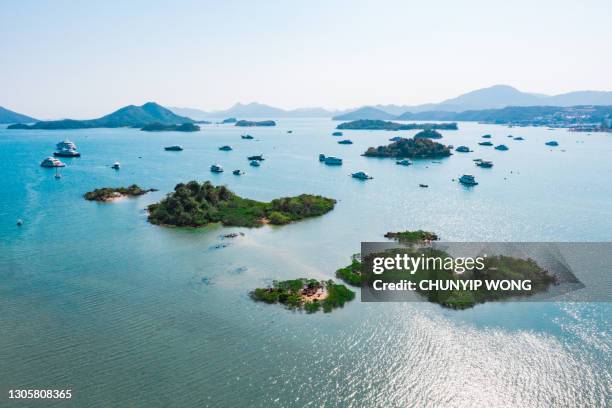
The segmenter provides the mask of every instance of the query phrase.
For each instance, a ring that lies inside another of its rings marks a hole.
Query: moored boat
[[[164,148],[164,150],[169,151],[182,151],[183,149],[183,147],[179,145],[174,145],[172,146],[168,146]]]
[[[111,167],[112,168],[116,170],[119,170],[121,166],[119,162],[118,161],[114,163]]]
[[[245,172],[241,170],[237,169],[235,170],[233,170],[232,173],[233,175],[237,175],[239,176],[245,174]]]
[[[247,157],[248,160],[253,161],[261,161],[265,160],[263,156],[264,155],[253,155],[255,156],[251,156]]]
[[[396,163],[397,165],[408,166],[414,164],[408,159],[403,159],[401,160],[397,160]]]
[[[62,167],[66,167],[65,163],[64,163],[57,159],[53,157],[47,157],[41,162],[40,166],[43,167],[49,168]]]
[[[325,159],[324,163],[327,165],[342,165],[342,159],[332,156],[327,156]]]
[[[493,162],[491,161],[486,161],[482,160],[478,162],[477,161],[476,165],[483,168],[489,168],[493,167]]]
[[[221,151],[229,151],[233,150],[231,146],[227,145],[225,145],[218,148]]]
[[[499,145],[495,147],[496,150],[505,151],[510,149],[506,146],[507,145],[502,144]]]
[[[217,164],[212,164],[210,168],[210,171],[214,173],[221,173],[225,170],[221,166]]]
[[[347,139],[343,140],[338,141],[338,144],[353,144],[353,142],[351,140]]]
[[[251,160],[249,164],[254,167],[258,167],[260,166],[260,162],[256,160]]]
[[[324,162],[326,157],[324,154],[319,154],[319,160],[320,162]]]
[[[475,177],[472,175],[463,174],[459,179],[459,182],[465,185],[472,186],[478,185],[478,182],[475,181]]]
[[[332,136],[341,136],[344,134],[341,132],[334,132],[333,131]]]
[[[368,180],[374,178],[368,174],[362,171],[358,171],[358,172],[353,173],[350,175],[354,178],[360,179],[363,180]]]
[[[470,152],[470,151],[469,147],[465,146],[458,146],[455,150],[455,151],[465,153]]]
[[[479,142],[478,144],[482,146],[493,146],[493,143],[489,141],[485,141],[483,142]]]
[[[253,139],[253,136],[252,136],[248,134],[244,134],[246,135],[241,135],[241,138],[244,139],[249,140]]]
[[[550,146],[557,146],[560,144],[557,141],[553,140],[551,141],[549,141],[545,143],[545,145]]]

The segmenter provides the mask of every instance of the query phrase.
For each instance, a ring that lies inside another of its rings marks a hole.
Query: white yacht
[[[56,144],[56,148],[59,150],[65,150],[63,149],[70,150],[77,150],[77,148],[75,144],[73,142],[66,139],[66,140],[60,142]]]
[[[116,170],[119,170],[121,166],[119,162],[118,161],[114,163],[111,167],[112,168]]]
[[[54,153],[54,156],[61,157],[80,157],[80,153],[77,150],[76,145],[72,142],[68,140],[64,140],[56,144],[58,151]]]
[[[51,168],[60,167],[66,167],[65,163],[62,162],[54,157],[47,157],[40,163],[41,167]]]
[[[225,170],[221,166],[217,164],[213,164],[210,168],[210,171],[214,173],[221,173]]]

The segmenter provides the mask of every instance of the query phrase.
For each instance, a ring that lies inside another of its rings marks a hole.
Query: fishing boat
[[[478,185],[478,182],[475,181],[475,177],[472,175],[468,175],[464,174],[459,178],[459,182],[465,185],[472,186]]]
[[[397,160],[396,163],[397,165],[408,166],[414,164],[408,159],[403,159],[401,160]]]
[[[251,156],[247,157],[248,160],[253,161],[261,161],[266,160],[263,157],[263,155],[253,155],[255,156]]]
[[[225,170],[221,166],[217,164],[212,164],[210,168],[210,171],[214,173],[221,173]]]
[[[169,146],[164,148],[164,150],[169,151],[182,151],[183,149],[183,147],[179,145],[172,145],[174,146]]]
[[[514,137],[513,140],[519,141],[523,141],[524,139],[523,137],[519,136],[518,137]]]
[[[234,169],[232,173],[233,175],[237,175],[239,176],[245,174],[245,172],[241,170],[237,169],[235,171]]]
[[[241,135],[241,138],[244,139],[249,140],[253,139],[253,136],[252,136],[248,134],[244,134],[246,135]]]
[[[362,180],[368,180],[373,178],[373,177],[366,173],[362,171],[358,171],[358,172],[353,173],[350,175],[354,178],[356,178]]]
[[[553,141],[549,141],[545,143],[545,145],[552,146],[557,146],[560,144],[556,141],[552,140]]]
[[[119,170],[121,166],[119,162],[118,161],[114,163],[111,167],[112,168],[116,170]]]
[[[489,139],[492,137],[490,134],[486,134],[482,136],[482,138]]]
[[[231,151],[233,150],[231,146],[227,145],[225,145],[218,148],[221,151]]]
[[[324,163],[327,165],[342,165],[342,159],[332,156],[327,156],[325,159]]]
[[[482,146],[493,146],[493,143],[489,141],[485,141],[483,142],[479,142],[478,144]]]
[[[344,139],[346,140],[342,140],[338,141],[338,144],[344,144],[349,145],[347,144],[352,144],[354,143],[350,140],[348,139]]]
[[[470,152],[470,151],[469,147],[465,146],[458,146],[455,150],[455,151],[465,153]]]
[[[419,184],[419,187],[424,188],[428,188],[428,185],[426,184]]]
[[[63,167],[67,166],[64,163],[57,159],[53,157],[47,157],[40,163],[41,167],[52,168]]]
[[[332,136],[341,136],[344,134],[341,132],[334,132],[333,131]]]
[[[510,149],[506,146],[507,145],[502,144],[499,145],[495,147],[496,150],[505,151]]]

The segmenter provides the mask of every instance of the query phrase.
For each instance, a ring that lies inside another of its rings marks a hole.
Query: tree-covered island
[[[336,271],[336,277],[352,286],[371,286],[375,279],[381,279],[385,282],[398,282],[402,280],[407,280],[418,283],[423,280],[452,280],[456,281],[465,280],[530,280],[532,285],[531,291],[516,291],[488,290],[483,286],[474,291],[466,290],[440,291],[430,290],[416,290],[430,302],[438,304],[445,308],[464,309],[473,307],[477,304],[492,301],[499,301],[514,297],[527,297],[547,290],[549,286],[559,283],[557,277],[541,267],[534,260],[502,255],[491,256],[484,258],[484,268],[468,268],[462,273],[440,267],[428,268],[418,268],[414,274],[390,269],[379,275],[375,275],[364,269],[364,265],[370,265],[373,258],[381,256],[386,257],[405,254],[415,258],[425,256],[436,259],[444,260],[453,259],[450,255],[444,251],[427,246],[427,243],[438,239],[438,235],[425,231],[419,231],[389,232],[384,236],[402,243],[416,244],[408,248],[395,248],[382,253],[368,254],[362,260],[358,255],[354,255],[351,260],[351,264]]]
[[[190,182],[177,184],[173,192],[168,194],[162,201],[148,206],[149,214],[148,218],[151,223],[161,225],[183,227],[199,227],[214,223],[220,223],[226,226],[258,227],[265,224],[281,225],[311,217],[323,215],[334,208],[336,200],[316,195],[304,194],[298,196],[275,199],[270,202],[264,202],[243,198],[237,195],[224,186],[215,186],[209,182],[199,183],[195,180]]]
[[[347,302],[355,299],[355,293],[349,289],[344,285],[334,283],[333,280],[323,281],[312,279],[299,278],[297,279],[282,281],[274,281],[271,286],[264,288],[257,288],[249,293],[253,300],[272,304],[279,303],[290,309],[303,310],[309,313],[314,313],[322,309],[325,313],[330,312],[335,308],[342,307]]]
[[[386,146],[370,147],[362,156],[371,157],[398,158],[440,158],[449,156],[452,154],[449,147],[440,143],[431,140],[427,138],[417,138],[403,139],[403,138]]]
[[[272,120],[257,121],[241,120],[240,120],[235,122],[235,126],[242,127],[265,127],[276,126],[276,122]]]
[[[361,119],[348,122],[342,123],[337,126],[337,129],[354,130],[382,130],[397,131],[404,130],[427,129],[454,130],[458,129],[457,123],[452,122],[450,123],[413,123],[405,124],[388,121],[380,120]]]
[[[91,191],[84,194],[84,198],[90,201],[94,201],[109,202],[120,198],[127,197],[134,197],[143,195],[149,192],[156,191],[158,190],[154,189],[144,189],[135,184],[134,184],[126,188],[126,187],[111,188],[111,187],[102,188]]]
[[[200,127],[192,123],[174,124],[164,124],[157,122],[158,123],[153,123],[145,125],[139,130],[151,132],[168,131],[193,132],[199,131]]]

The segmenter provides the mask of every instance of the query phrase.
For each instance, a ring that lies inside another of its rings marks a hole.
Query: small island
[[[126,188],[124,187],[113,188],[109,187],[97,189],[91,191],[84,194],[84,199],[91,201],[110,202],[121,198],[128,197],[134,197],[143,195],[149,192],[158,191],[155,189],[144,189],[135,184],[134,184]]]
[[[452,154],[448,146],[435,142],[427,138],[412,138],[410,139],[401,139],[386,146],[380,146],[376,148],[371,147],[362,155],[368,157],[401,158],[440,158],[449,156]]]
[[[297,279],[282,281],[274,281],[271,286],[264,288],[257,288],[250,293],[250,297],[256,301],[272,304],[280,303],[289,309],[298,310],[303,310],[309,313],[313,313],[322,310],[327,313],[331,312],[335,308],[342,307],[347,302],[355,299],[355,293],[342,284],[336,284],[332,280],[324,281],[320,281],[313,279],[301,278]]]
[[[357,130],[380,130],[397,131],[404,130],[427,129],[456,130],[458,129],[457,123],[452,122],[450,123],[417,123],[403,124],[389,121],[379,120],[362,119],[343,123],[338,125],[336,129]]]
[[[440,139],[444,136],[435,130],[431,129],[425,129],[414,136],[415,139],[425,138],[434,139]]]
[[[276,122],[272,120],[256,121],[242,120],[238,120],[240,121],[235,122],[235,126],[242,127],[265,127],[276,126]]]
[[[431,232],[420,230],[414,231],[392,232],[387,232],[383,237],[394,240],[400,243],[404,243],[419,244],[429,243],[433,241],[436,241],[440,238],[436,234]]]
[[[200,127],[192,123],[174,124],[151,123],[144,126],[139,130],[151,132],[169,131],[192,132],[199,131]]]
[[[221,121],[220,123],[223,124],[227,124],[236,123],[237,121],[237,119],[233,117],[229,118],[227,118]]]
[[[158,203],[149,205],[148,209],[149,213],[148,220],[154,224],[166,226],[189,227],[201,227],[213,223],[220,223],[225,226],[259,227],[265,224],[282,225],[308,218],[325,214],[334,208],[336,200],[316,195],[304,194],[298,196],[275,199],[270,202],[262,202],[240,197],[224,186],[215,186],[207,181],[201,184],[196,181],[185,183],[176,184],[174,191]]]

